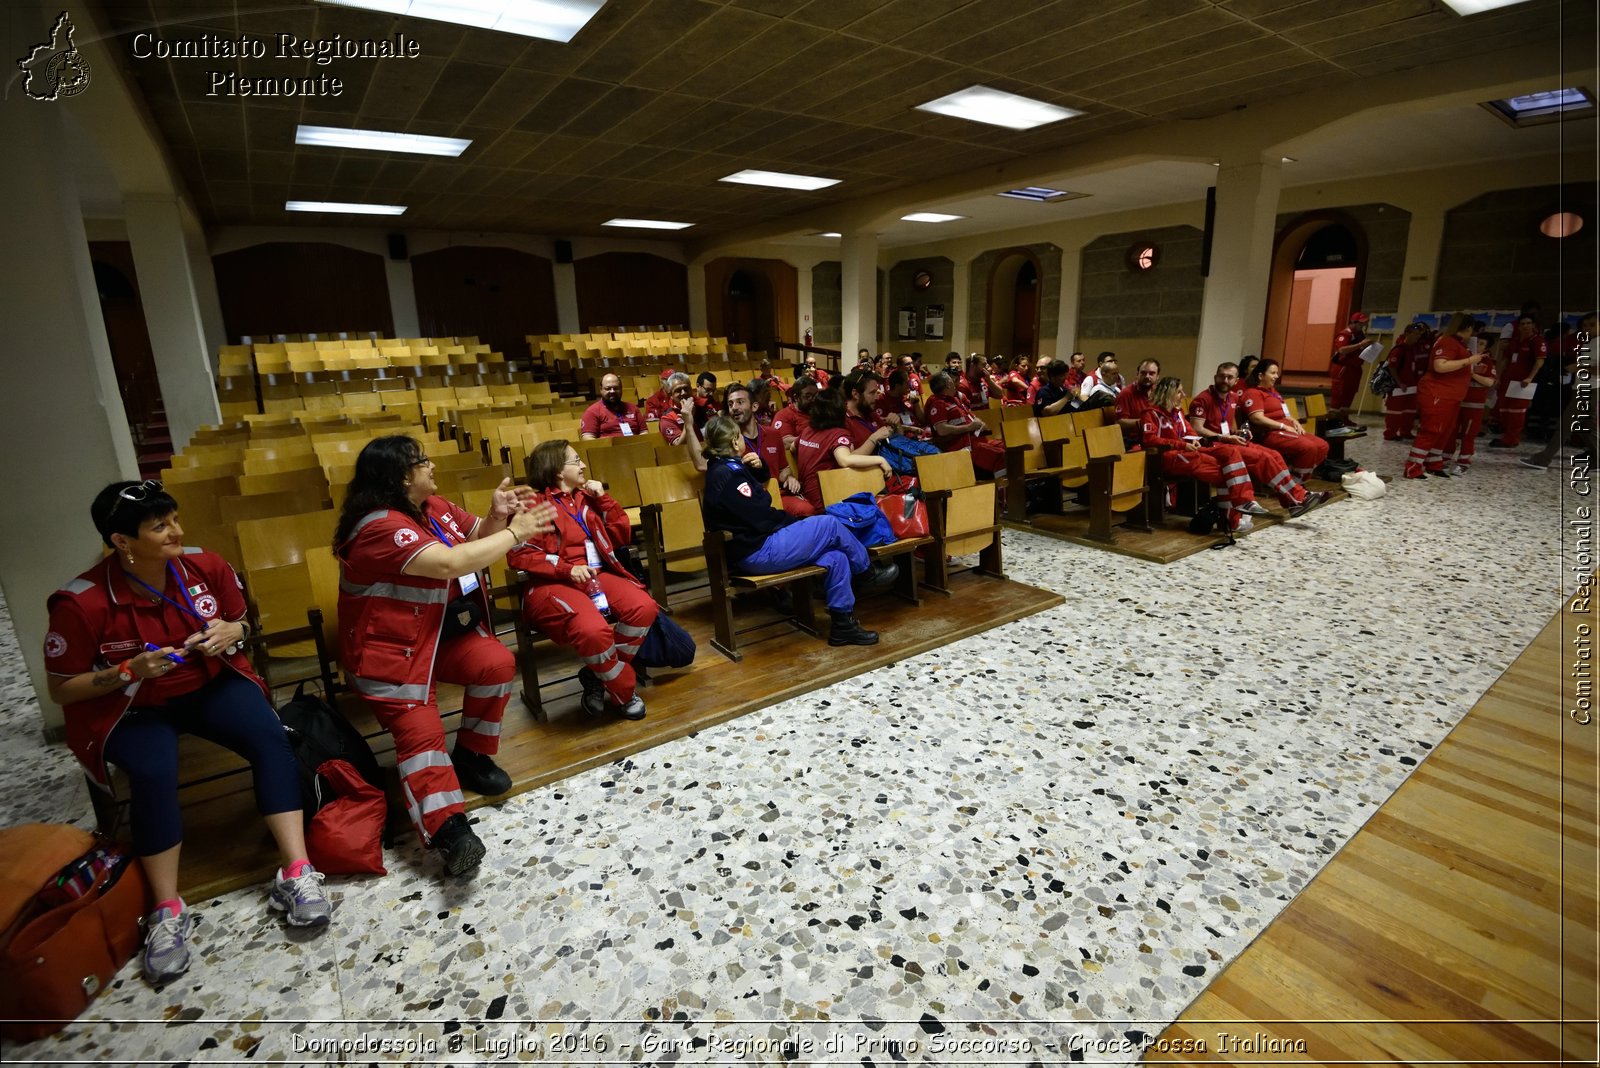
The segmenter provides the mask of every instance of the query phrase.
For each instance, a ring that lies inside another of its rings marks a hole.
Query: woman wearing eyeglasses
[[[548,526],[549,508],[523,510],[506,478],[495,492],[490,515],[481,519],[435,494],[434,468],[418,443],[406,435],[375,438],[359,454],[334,539],[334,551],[342,565],[339,604],[341,662],[351,682],[395,741],[397,766],[407,811],[423,843],[439,850],[447,873],[460,876],[478,867],[486,850],[466,819],[462,785],[487,796],[507,792],[513,781],[495,762],[502,718],[516,672],[513,656],[487,626],[489,603],[477,573],[501,558],[518,542]],[[454,749],[449,753],[436,699],[436,680],[465,684],[462,718]]]
[[[660,609],[643,585],[617,558],[615,547],[629,542],[632,526],[622,506],[597,482],[589,480],[584,462],[565,439],[556,439],[538,444],[529,460],[529,481],[554,510],[552,522],[536,538],[513,547],[507,562],[533,576],[524,598],[523,611],[531,624],[558,644],[572,648],[586,665],[577,672],[583,689],[582,708],[592,716],[602,713],[609,702],[625,719],[636,720],[646,716],[645,704],[637,694],[633,659]]]
[[[162,984],[188,970],[192,916],[177,892],[182,828],[178,791],[178,736],[190,733],[231,749],[251,763],[257,804],[282,858],[268,900],[294,926],[326,926],[332,913],[321,879],[306,858],[297,764],[263,684],[240,649],[249,632],[239,579],[223,557],[184,545],[176,501],[153,481],[114,483],[97,494],[90,516],[111,554],[49,597],[50,624],[44,647],[50,697],[64,708],[68,744],[96,786],[109,790],[108,762],[124,770],[130,781],[130,821],[134,848],[150,881],[156,905],[148,920],[142,962],[149,981]]]

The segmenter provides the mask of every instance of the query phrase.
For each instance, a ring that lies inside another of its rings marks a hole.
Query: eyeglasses
[[[119,491],[111,509],[107,514],[107,520],[114,516],[122,501],[127,501],[138,503],[145,501],[151,496],[163,491],[163,485],[160,480],[150,479]]]
[[[429,465],[431,461],[428,456],[424,455],[414,461],[413,462],[412,466],[424,466]]]
[[[575,457],[565,461],[562,467],[582,466],[583,462],[581,458]]]

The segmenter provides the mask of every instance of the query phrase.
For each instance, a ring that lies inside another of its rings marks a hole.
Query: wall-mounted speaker
[[[408,246],[406,236],[400,233],[392,233],[387,236],[389,257],[391,260],[402,261],[408,259]]]
[[[570,264],[574,262],[572,241],[559,239],[554,241],[555,262],[559,264]]]

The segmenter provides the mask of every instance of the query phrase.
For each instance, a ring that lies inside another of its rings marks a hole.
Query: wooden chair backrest
[[[918,485],[926,492],[949,490],[951,494],[946,503],[946,555],[967,555],[987,547],[996,535],[993,530],[971,533],[994,525],[996,489],[993,483],[977,484],[969,451],[961,451],[916,457]]]
[[[338,601],[340,577],[340,565],[330,546],[319,546],[307,548],[304,563],[308,577],[310,599],[306,606],[316,606],[322,611],[322,638],[330,656],[336,659],[339,654],[340,643],[339,638]]]
[[[1113,411],[1111,407],[1102,407],[1073,413],[1075,423],[1078,429],[1083,430],[1105,425],[1112,421]]]
[[[624,508],[638,507],[643,503],[636,474],[639,468],[653,466],[653,455],[630,449],[601,448],[590,450],[586,459],[589,477],[607,485],[609,494]]]
[[[977,480],[969,452],[964,450],[915,457],[918,485],[926,492],[958,489],[975,485]]]
[[[244,471],[243,461],[235,461],[208,463],[201,466],[168,468],[159,472],[159,479],[164,483],[174,485],[185,485],[207,482],[215,479],[226,478],[237,479]]]
[[[328,498],[329,484],[321,466],[269,474],[247,474],[238,479],[238,492],[243,495],[271,494],[288,491],[302,494],[308,502],[323,502]]]
[[[179,504],[179,524],[187,530],[191,526],[215,527],[221,523],[219,500],[225,496],[235,496],[239,493],[237,476],[227,475],[183,482],[167,486],[167,491]]]
[[[1310,418],[1320,419],[1328,414],[1328,408],[1325,395],[1319,393],[1311,393],[1303,397],[1306,415]]]
[[[1111,425],[1092,427],[1086,430],[1084,434],[1088,457],[1093,458],[1121,455],[1125,452],[1120,426]]]
[[[235,528],[240,522],[295,514],[322,507],[319,502],[308,502],[303,492],[290,490],[269,493],[223,497],[218,500],[218,512],[221,522]]]
[[[636,468],[634,473],[642,505],[663,504],[674,501],[693,500],[697,501],[704,487],[704,474],[695,470],[693,463],[680,463]]]
[[[681,441],[675,445],[665,444],[663,439],[657,433],[640,440],[651,441],[654,446],[655,462],[659,465],[671,465],[688,462],[688,454],[687,445]]]
[[[321,463],[316,453],[307,452],[302,454],[292,454],[274,458],[246,458],[243,465],[243,475],[257,475],[274,474],[305,469],[320,469]]]
[[[1000,428],[1006,445],[1028,444],[1032,447],[1023,453],[1023,469],[1025,473],[1040,470],[1047,466],[1042,437],[1038,421],[1030,415],[1025,418],[1003,418]]]
[[[1145,493],[1147,452],[1124,453],[1115,464],[1113,470],[1111,509],[1116,512],[1127,511],[1141,502]],[[1113,427],[1107,429],[1118,430]]]
[[[856,493],[867,492],[875,495],[883,490],[885,483],[882,468],[873,467],[865,469],[841,468],[819,472],[819,485],[824,506],[839,502]]]
[[[330,509],[242,521],[237,524],[241,551],[247,571],[303,563],[308,549],[315,547],[330,547],[339,515]]]
[[[1008,421],[1029,418],[1033,418],[1034,413],[1032,407],[1028,405],[1003,405],[1001,411],[1001,418],[1003,423]]]

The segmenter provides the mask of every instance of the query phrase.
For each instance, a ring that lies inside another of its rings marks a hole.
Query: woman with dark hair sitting
[[[886,477],[893,473],[889,460],[874,454],[878,442],[889,436],[889,428],[882,428],[860,435],[860,444],[856,444],[858,436],[847,427],[845,402],[839,390],[823,390],[814,396],[807,411],[809,426],[796,440],[794,447],[803,496],[819,511],[824,508],[818,475],[823,471],[844,468],[865,469],[880,468]]]
[[[98,494],[90,509],[93,524],[112,553],[49,597],[49,628],[44,647],[49,695],[64,708],[68,744],[96,787],[109,790],[108,761],[129,775],[132,840],[157,902],[148,920],[142,960],[146,977],[159,985],[187,971],[192,916],[177,892],[182,826],[178,793],[178,735],[193,734],[231,749],[251,764],[257,806],[278,847],[281,866],[273,880],[269,901],[294,926],[327,926],[332,912],[321,879],[306,858],[297,762],[263,684],[240,649],[249,632],[241,586],[233,568],[219,555],[184,546],[177,502],[155,481],[113,483]]]
[[[826,601],[831,617],[829,645],[876,645],[879,634],[863,629],[854,616],[855,595],[852,578],[870,570],[874,587],[892,582],[897,571],[892,563],[873,565],[859,538],[835,517],[823,514],[798,519],[773,505],[766,484],[771,476],[759,455],[746,449],[738,424],[724,415],[708,421],[703,447],[708,463],[702,507],[706,529],[731,533],[727,549],[730,568],[742,574],[772,574],[816,563],[827,571]],[[824,390],[820,397],[838,395]]]
[[[1191,478],[1224,491],[1224,504],[1230,532],[1241,533],[1252,529],[1252,514],[1266,514],[1266,510],[1256,503],[1251,478],[1239,449],[1235,445],[1219,442],[1203,448],[1202,437],[1190,426],[1184,412],[1188,399],[1180,379],[1169,375],[1160,379],[1151,390],[1150,403],[1141,416],[1141,443],[1146,450],[1161,448],[1160,459],[1164,473],[1170,478]]]
[[[645,704],[636,692],[637,679],[631,663],[660,609],[641,583],[617,558],[615,547],[629,543],[632,527],[623,507],[596,481],[589,480],[585,463],[565,439],[539,443],[529,460],[529,481],[553,510],[553,526],[515,546],[507,562],[533,576],[524,599],[523,612],[531,624],[558,644],[573,648],[585,665],[577,674],[583,690],[582,707],[592,716],[603,712],[608,701],[628,720],[645,718]]]
[[[513,782],[495,762],[502,718],[516,672],[513,656],[487,626],[489,606],[478,572],[504,557],[514,545],[549,525],[550,509],[523,509],[506,478],[495,491],[490,516],[481,519],[435,494],[434,467],[414,438],[395,434],[370,441],[359,454],[335,536],[334,551],[342,566],[339,603],[341,662],[352,684],[395,740],[397,767],[407,812],[423,843],[441,851],[446,872],[459,876],[477,867],[486,851],[466,819],[462,785],[488,796],[507,792]],[[454,749],[449,754],[436,700],[436,679],[465,684],[462,718]]]

